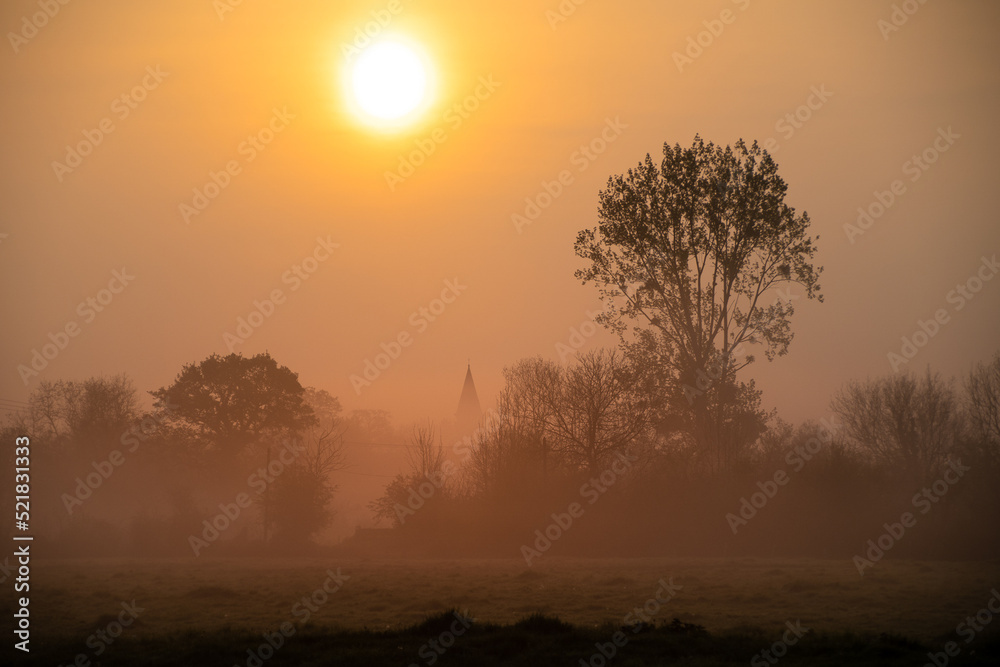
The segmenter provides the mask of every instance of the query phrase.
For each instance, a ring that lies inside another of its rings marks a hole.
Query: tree
[[[623,454],[648,428],[647,399],[635,390],[641,383],[637,376],[637,370],[629,366],[618,351],[598,350],[580,354],[575,363],[563,369],[557,391],[552,394],[553,402],[547,430],[551,441],[551,449],[573,469],[584,470],[593,475],[599,475],[617,455]]]
[[[366,443],[392,441],[395,437],[390,414],[387,410],[371,409],[354,409],[347,418],[347,423],[351,439]]]
[[[69,434],[70,428],[66,418],[67,409],[65,403],[67,391],[65,381],[53,381],[42,380],[29,396],[27,413],[24,417],[24,421],[31,425],[31,435],[52,443]]]
[[[316,424],[316,418],[306,401],[305,392],[294,372],[278,364],[267,352],[250,358],[235,353],[226,356],[212,355],[200,363],[186,365],[171,385],[149,393],[156,399],[154,406],[166,422],[194,432],[207,450],[226,455],[236,455],[265,438],[275,438],[299,432]]]
[[[618,334],[628,355],[644,367],[656,369],[660,375],[658,387],[673,408],[690,412],[693,434],[700,446],[714,450],[717,466],[729,465],[717,430],[726,401],[724,393],[737,391],[736,373],[754,360],[747,347],[761,348],[767,359],[785,354],[792,339],[789,321],[795,310],[790,300],[768,295],[780,286],[801,285],[807,297],[822,300],[817,279],[822,269],[812,266],[816,243],[808,234],[809,217],[784,204],[787,187],[771,157],[755,143],[748,148],[741,139],[732,147],[721,148],[696,137],[691,149],[664,145],[662,162],[657,166],[650,157],[625,174],[613,176],[599,196],[599,226],[579,232],[575,252],[590,263],[576,277],[597,286],[606,306],[598,321]]]
[[[303,451],[274,484],[265,490],[262,499],[265,506],[263,517],[265,542],[270,538],[272,525],[283,542],[293,544],[303,543],[328,524],[334,515],[329,505],[338,487],[331,481],[331,475],[346,466],[343,438],[345,428],[342,424],[340,401],[326,391],[309,387],[304,390],[305,401],[315,418],[298,436]]]
[[[514,496],[524,496],[529,482],[534,476],[536,445],[539,441],[536,430],[509,407],[510,395],[504,391],[498,396],[496,411],[472,434],[468,460],[463,469],[465,487],[468,494],[479,498],[502,503]]]
[[[304,429],[302,436],[306,449],[300,460],[305,467],[312,474],[325,480],[332,473],[342,469],[346,466],[343,438],[346,429],[341,418],[341,406],[339,400],[325,391],[310,387],[305,389],[305,401],[316,419]]]
[[[725,462],[729,465],[746,460],[751,453],[751,447],[767,430],[768,422],[777,412],[767,413],[761,406],[761,391],[756,388],[755,383],[752,379],[748,382],[738,382],[721,385],[719,390],[710,395],[709,413],[716,415],[717,420],[711,425],[716,442],[717,461]]]
[[[137,392],[131,379],[123,374],[109,377],[95,377],[82,381],[42,381],[29,397],[28,420],[33,425],[33,435],[51,444],[62,442],[71,445],[73,449],[89,455],[103,454],[117,445],[121,437],[140,417]]]
[[[573,364],[562,366],[539,357],[522,360],[504,370],[505,384],[497,400],[496,418],[480,434],[472,451],[471,469],[478,488],[495,487],[498,480],[513,479],[522,490],[534,478],[544,484],[547,476],[558,464],[570,471],[584,470],[599,475],[617,454],[625,453],[649,427],[649,402],[644,392],[642,375],[616,351],[599,350],[580,353]]]
[[[937,374],[929,371],[921,381],[908,374],[892,375],[865,382],[851,382],[834,397],[832,409],[843,421],[843,434],[854,447],[875,461],[926,479],[938,474],[948,455],[954,447],[961,428],[959,403],[951,387]]]
[[[445,459],[444,450],[433,426],[433,424],[415,425],[412,430],[410,445],[406,450],[406,457],[410,470],[411,476],[421,479],[427,478],[439,474]]]
[[[391,520],[394,527],[399,527],[425,503],[430,502],[432,495],[438,495],[438,502],[445,493],[446,473],[445,469],[446,461],[444,451],[433,425],[429,424],[423,425],[415,425],[412,430],[406,453],[408,471],[397,475],[386,487],[382,496],[371,502],[368,506],[377,521],[385,519]],[[418,493],[420,487],[430,490],[430,495]],[[419,505],[415,505],[415,499],[419,501]]]
[[[326,483],[325,477],[303,465],[292,465],[287,468],[267,492],[266,501],[270,506],[269,522],[274,526],[274,535],[283,546],[299,546],[307,542],[315,533],[328,524],[333,515],[329,506],[336,488]],[[265,541],[270,541],[270,530],[265,535]]]
[[[69,383],[66,402],[66,417],[71,432],[79,441],[91,443],[92,448],[97,448],[110,441],[116,444],[121,436],[140,416],[137,392],[131,380],[125,374],[111,377],[90,378],[82,383]]]
[[[997,353],[989,363],[977,363],[970,372],[965,381],[965,390],[964,401],[966,411],[973,434],[981,441],[982,447],[994,457],[1000,460],[1000,353]]]
[[[503,370],[505,383],[497,400],[497,414],[504,420],[509,443],[520,443],[518,447],[507,447],[508,457],[515,454],[524,459],[520,467],[526,471],[534,462],[540,469],[540,477],[543,484],[555,462],[551,447],[551,427],[557,405],[557,400],[563,381],[563,369],[557,364],[540,356],[521,360]],[[517,437],[509,436],[517,433]]]
[[[390,520],[395,529],[404,524],[413,510],[407,504],[413,491],[411,480],[405,474],[398,474],[385,488],[383,495],[369,503],[368,507],[376,521]]]

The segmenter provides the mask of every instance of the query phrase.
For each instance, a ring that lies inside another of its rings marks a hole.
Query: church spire
[[[460,399],[458,405],[456,416],[460,425],[465,426],[477,423],[481,415],[481,408],[471,370],[471,363],[467,366],[467,371]]]

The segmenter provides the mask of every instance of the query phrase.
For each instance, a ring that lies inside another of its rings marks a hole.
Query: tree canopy
[[[225,356],[213,355],[198,363],[186,365],[171,385],[149,393],[156,399],[154,407],[164,413],[164,417],[175,425],[191,429],[211,447],[227,453],[236,454],[262,438],[296,432],[315,424],[316,418],[296,374],[286,367],[280,366],[267,352],[248,358],[235,353]]]
[[[662,161],[657,165],[650,156],[623,175],[613,176],[599,195],[598,226],[578,233],[575,252],[589,263],[576,274],[585,283],[595,283],[607,305],[597,320],[618,334],[629,354],[658,372],[663,392],[673,400],[674,407],[685,405],[676,398],[683,394],[695,416],[701,440],[710,439],[707,428],[719,426],[718,412],[747,390],[736,382],[736,373],[754,360],[753,349],[761,349],[768,359],[785,354],[791,341],[792,299],[775,294],[779,287],[801,286],[807,298],[822,298],[818,278],[822,269],[814,266],[815,240],[808,235],[809,217],[784,203],[787,187],[771,157],[754,142],[749,148],[742,140],[724,148],[696,137],[690,149],[664,144]]]

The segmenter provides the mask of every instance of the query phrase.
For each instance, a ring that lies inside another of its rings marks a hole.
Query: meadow
[[[596,642],[608,642],[629,614],[654,599],[665,583],[675,585],[670,601],[645,607],[648,632],[630,635],[628,645],[619,649],[614,664],[746,664],[782,637],[788,623],[799,623],[809,632],[786,652],[785,664],[849,664],[900,664],[920,664],[951,639],[961,644],[963,664],[992,664],[998,656],[997,621],[966,643],[955,634],[957,624],[984,607],[1000,581],[1000,562],[882,561],[861,576],[850,560],[768,559],[579,559],[542,557],[530,569],[521,560],[265,559],[98,560],[52,560],[36,562],[32,575],[33,649],[55,664],[69,664],[81,653],[95,664],[254,664],[248,652],[285,624],[296,629],[263,664],[433,664],[425,643],[450,627],[454,609],[472,617],[472,631],[432,661],[441,664],[591,664]],[[124,603],[141,608],[136,620],[96,656],[94,633],[114,623]]]

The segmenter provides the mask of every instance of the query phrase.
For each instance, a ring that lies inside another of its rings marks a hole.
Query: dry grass
[[[656,617],[657,622],[675,618],[702,625],[712,633],[752,628],[777,633],[786,620],[798,620],[818,633],[895,633],[930,642],[952,631],[959,621],[981,608],[1000,581],[1000,563],[899,562],[883,561],[861,577],[850,561],[755,559],[566,559],[545,557],[529,570],[521,560],[387,560],[249,559],[46,561],[32,563],[32,614],[66,635],[88,636],[100,619],[117,612],[121,602],[134,600],[145,610],[129,635],[141,636],[197,630],[212,632],[226,628],[264,631],[293,620],[292,606],[323,584],[329,567],[351,577],[310,619],[311,625],[376,630],[414,625],[434,613],[453,608],[466,609],[480,622],[509,624],[538,611],[578,626],[590,627],[619,622],[631,610],[656,594],[660,577],[684,587]]]

